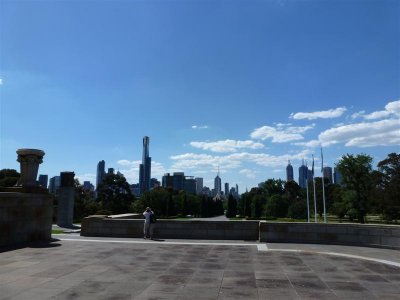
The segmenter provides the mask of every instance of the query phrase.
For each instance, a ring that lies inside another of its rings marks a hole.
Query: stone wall
[[[352,245],[400,249],[400,226],[360,224],[337,224],[280,222],[250,221],[189,221],[167,220],[159,220],[155,225],[154,238],[189,239],[247,240],[260,240],[260,242],[299,243],[306,243]],[[116,237],[143,238],[143,220],[109,218],[102,216],[91,216],[84,219],[82,223],[81,236],[101,236]]]
[[[24,193],[12,192],[0,192],[0,247],[41,240],[51,240],[51,234],[53,206],[52,198],[47,194]]]
[[[324,244],[333,244],[354,245],[400,249],[400,226],[392,225],[353,224],[349,224],[297,223],[287,222],[289,223],[268,222],[262,221],[260,224],[260,242],[267,242],[313,243]]]
[[[154,238],[198,239],[238,240],[259,240],[259,221],[193,221],[163,220],[158,220],[154,228]],[[115,219],[91,216],[86,218],[82,221],[81,236],[98,236],[121,237],[143,237],[143,220]]]

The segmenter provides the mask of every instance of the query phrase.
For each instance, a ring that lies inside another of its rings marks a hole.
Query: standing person
[[[150,237],[150,239],[152,239],[153,231],[153,224],[152,220],[154,216],[154,212],[152,211],[150,207],[147,207],[143,214],[145,220],[144,221],[144,239]]]

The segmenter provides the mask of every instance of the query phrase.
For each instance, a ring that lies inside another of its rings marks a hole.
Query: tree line
[[[342,219],[346,218],[351,221],[365,222],[366,214],[380,214],[384,220],[390,222],[397,222],[400,218],[400,154],[390,153],[386,158],[378,163],[376,171],[372,167],[372,157],[365,154],[354,155],[350,154],[343,155],[336,167],[343,177],[341,185],[331,183],[328,179],[324,178],[326,212]],[[228,201],[229,216],[237,215],[257,219],[273,219],[278,218],[307,219],[307,202],[306,189],[302,189],[295,181],[283,181],[279,179],[269,179],[257,187],[242,195],[236,206],[236,210],[230,208],[232,202]],[[322,177],[315,177],[315,183],[317,214],[322,218],[323,210]],[[313,181],[308,181],[310,215],[314,217],[314,196]]]
[[[75,196],[74,219],[79,220],[89,215],[100,214],[142,213],[147,206],[151,207],[159,217],[174,217],[181,216],[210,217],[224,214],[228,217],[243,217],[251,219],[274,219],[278,218],[307,219],[307,204],[306,189],[302,189],[295,181],[284,181],[280,179],[268,179],[257,187],[241,195],[240,199],[235,199],[231,194],[225,202],[203,195],[195,195],[181,191],[176,191],[160,187],[146,192],[139,198],[135,198],[124,176],[117,174],[107,174],[96,193],[87,190],[75,179]],[[375,214],[379,215],[388,222],[397,222],[400,218],[400,154],[390,153],[387,157],[378,163],[375,170],[372,166],[372,157],[365,154],[354,155],[350,154],[343,155],[335,166],[342,176],[342,185],[333,184],[325,177],[324,182],[327,214],[335,215],[340,218],[363,223],[367,214]],[[10,169],[2,169],[0,173],[0,187],[14,186],[19,177],[19,173]],[[322,190],[322,177],[315,177],[315,184],[317,213],[321,218],[323,213]],[[309,201],[310,215],[314,217],[314,194],[313,183],[309,180]],[[55,197],[55,207],[57,204],[57,197]]]

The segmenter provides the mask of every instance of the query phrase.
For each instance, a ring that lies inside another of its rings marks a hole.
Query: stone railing
[[[194,239],[244,240],[259,240],[259,221],[194,221],[162,220],[158,220],[154,227],[154,237],[159,238]],[[100,216],[92,216],[86,218],[82,221],[81,232],[81,236],[142,237],[143,237],[143,220],[123,219],[117,219]]]
[[[262,242],[335,244],[344,245],[352,245],[400,249],[400,226],[361,224],[341,224],[305,223],[253,221],[202,221],[158,220],[154,229],[154,238],[186,239],[207,239],[230,240],[258,240]],[[81,230],[81,236],[101,236],[134,238],[143,237],[143,220],[113,218],[102,216],[92,216],[83,219]]]
[[[332,244],[351,245],[400,249],[400,226],[392,225],[355,224],[347,224],[301,223],[295,223],[289,222],[285,223],[273,222],[268,222],[262,221],[260,224],[260,242],[267,242],[302,243]]]

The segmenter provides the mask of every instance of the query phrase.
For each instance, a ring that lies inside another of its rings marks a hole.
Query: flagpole
[[[317,223],[317,213],[316,196],[316,189],[315,185],[314,170],[314,157],[312,154],[313,162],[312,175],[313,185],[314,207],[314,222]]]
[[[327,223],[326,210],[325,196],[324,181],[323,163],[323,157],[322,146],[321,149],[321,166],[322,180],[322,184],[323,198],[323,202],[324,218],[324,223]]]
[[[310,221],[310,216],[309,201],[309,192],[308,181],[309,183],[308,174],[308,167],[307,169],[307,176],[306,183],[307,187],[306,185],[307,201],[307,218],[309,224]]]

